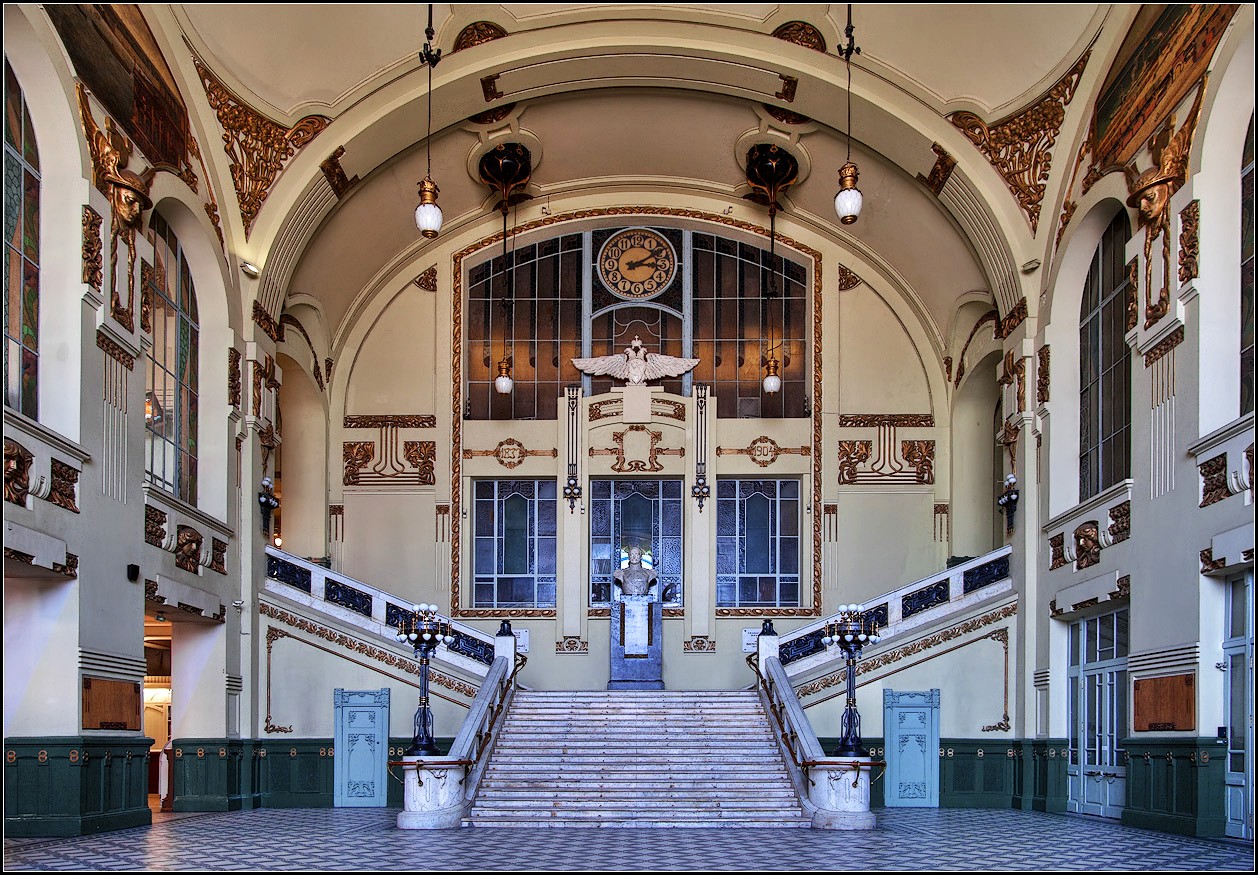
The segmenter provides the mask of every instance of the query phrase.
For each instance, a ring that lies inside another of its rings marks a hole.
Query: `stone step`
[[[682,736],[667,738],[656,736],[641,742],[632,739],[577,735],[562,735],[519,737],[510,733],[507,738],[499,738],[495,750],[526,748],[543,750],[565,748],[604,751],[611,749],[620,752],[651,750],[660,752],[673,750],[688,751],[698,750],[731,753],[738,751],[772,750],[772,739],[768,737],[749,738],[737,736],[719,736],[711,739]]]
[[[463,825],[477,827],[506,826],[561,826],[658,828],[681,827],[700,828],[707,827],[718,828],[732,826],[770,828],[809,828],[812,820],[801,812],[783,812],[774,810],[737,812],[731,811],[721,812],[681,809],[668,812],[667,817],[657,813],[645,813],[632,817],[621,814],[580,813],[567,811],[531,816],[515,811],[478,811],[473,809]]]
[[[576,799],[544,801],[537,799],[493,797],[482,802],[478,800],[472,811],[524,811],[576,813],[601,813],[627,817],[644,813],[655,817],[675,811],[700,811],[715,814],[729,812],[763,812],[780,810],[786,803],[754,799],[738,800],[705,798],[692,796],[674,798],[657,798],[636,800],[631,798],[582,800]],[[658,810],[665,805],[664,811]]]
[[[641,789],[589,790],[585,789],[561,790],[550,788],[495,788],[478,793],[476,804],[488,807],[510,807],[527,806],[545,808],[610,804],[629,807],[656,805],[714,804],[718,807],[773,807],[792,804],[795,798],[793,788],[787,787],[759,789],[752,799],[742,800],[721,795],[722,791],[700,788],[683,789],[679,788]]]
[[[783,791],[793,793],[793,787],[787,779],[765,780],[761,778],[719,777],[648,777],[604,783],[588,782],[578,784],[559,780],[553,775],[500,775],[491,786],[482,787],[477,797],[509,791],[515,793],[540,793],[575,796],[586,793],[609,795],[622,792],[647,794],[674,791],[750,791],[755,793]]]

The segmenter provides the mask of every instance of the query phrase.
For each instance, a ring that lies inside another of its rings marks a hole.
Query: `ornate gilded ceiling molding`
[[[1184,327],[1180,326],[1164,339],[1153,347],[1144,357],[1144,366],[1148,368],[1161,358],[1170,352],[1185,339],[1185,332]]]
[[[820,30],[807,22],[797,20],[793,20],[780,25],[773,32],[771,36],[824,54],[827,50],[826,42]]]
[[[941,144],[933,143],[931,148],[937,157],[929,176],[917,175],[917,180],[926,186],[934,195],[938,196],[951,175],[957,162],[955,158],[949,154]]]
[[[342,199],[360,180],[357,174],[353,178],[348,178],[340,163],[340,159],[345,153],[344,145],[337,147],[331,155],[319,165],[338,200]]]
[[[231,346],[228,350],[228,396],[229,404],[236,409],[240,408],[242,396],[242,378],[241,367],[242,353],[236,348]]]
[[[1037,380],[1036,393],[1037,404],[1044,404],[1048,402],[1050,397],[1050,345],[1045,345],[1038,349],[1036,375]]]
[[[272,341],[279,343],[284,340],[284,330],[281,323],[272,316],[259,301],[254,300],[252,310],[252,319]]]
[[[310,337],[303,325],[293,315],[284,313],[279,320],[280,326],[289,325],[294,326],[305,340],[312,356],[312,373],[321,392],[325,390],[324,378],[321,372],[316,350]]]
[[[1071,101],[1090,55],[1090,48],[1063,77],[1042,97],[1034,104],[989,126],[973,113],[966,111],[951,113],[947,119],[979,148],[1002,177],[1026,214],[1033,234],[1037,229],[1040,209],[1051,167],[1052,151],[1065,116],[1065,108]]]
[[[746,448],[737,448],[717,447],[716,456],[729,455],[748,455],[754,463],[763,468],[772,465],[783,454],[793,454],[807,457],[811,455],[811,447],[806,445],[796,448],[790,447],[784,448],[780,446],[770,437],[762,435],[753,440]]]
[[[685,448],[659,448],[658,444],[663,440],[663,432],[650,430],[646,425],[633,424],[620,431],[613,431],[612,436],[614,447],[596,448],[589,448],[588,453],[591,458],[598,456],[614,456],[617,460],[611,465],[610,470],[618,473],[631,472],[656,472],[664,470],[664,466],[659,461],[660,456],[685,457]],[[648,435],[650,442],[646,459],[637,459],[627,460],[623,438],[630,433],[644,433]]]
[[[965,356],[971,343],[976,335],[980,327],[990,321],[995,323],[993,336],[995,337],[999,329],[999,320],[998,311],[994,309],[981,316],[971,330],[959,356],[954,384],[958,386],[965,372]]]
[[[527,457],[533,456],[557,458],[558,452],[556,448],[545,450],[529,450],[525,448],[524,444],[514,438],[508,438],[499,442],[493,450],[463,450],[463,458],[492,457],[501,465],[509,469],[513,469],[523,463]]]
[[[1001,320],[996,331],[996,336],[1002,340],[1008,338],[1013,332],[1028,316],[1027,302],[1024,296],[1014,306]]]
[[[4,500],[25,507],[29,488],[30,468],[33,462],[33,454],[17,442],[6,438],[3,443],[4,461]]]
[[[1201,492],[1202,496],[1199,507],[1205,507],[1223,500],[1231,495],[1227,482],[1227,459],[1226,454],[1221,454],[1202,463],[1198,466],[1201,483]]]
[[[1178,279],[1182,286],[1198,276],[1200,204],[1199,200],[1193,200],[1180,214],[1180,247],[1178,255]]]
[[[135,362],[134,356],[125,351],[122,347],[104,333],[103,329],[97,329],[96,344],[106,355],[123,365],[128,371],[134,370]]]
[[[840,264],[837,267],[837,289],[840,291],[847,291],[859,285],[862,281],[858,275],[844,265]]]
[[[223,84],[199,59],[194,57],[194,62],[210,104],[224,130],[224,149],[231,163],[231,173],[247,237],[271,187],[282,171],[286,162],[324,130],[331,121],[327,116],[307,115],[290,128],[286,128],[263,116],[232,94]]]
[[[683,653],[715,653],[717,649],[717,643],[715,639],[704,636],[695,635],[683,642]]]
[[[485,19],[469,24],[463,28],[457,36],[451,50],[451,54],[507,36],[508,32],[502,27]]]
[[[433,292],[437,292],[437,269],[435,264],[425,270],[412,281],[420,289],[426,291]]]
[[[103,280],[103,242],[101,234],[103,218],[86,204],[83,208],[82,223],[82,282],[99,292],[102,288]]]
[[[437,427],[435,415],[419,414],[387,414],[365,415],[347,415],[343,418],[343,427],[347,429],[356,428],[383,428],[387,427],[428,429]]]
[[[587,654],[589,650],[588,641],[583,640],[578,636],[564,636],[563,640],[555,643],[555,652],[558,654]]]

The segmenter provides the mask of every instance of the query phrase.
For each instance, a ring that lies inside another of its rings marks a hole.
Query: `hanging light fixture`
[[[419,55],[428,68],[427,121],[426,149],[427,155],[427,171],[424,179],[418,183],[419,203],[415,211],[416,226],[424,238],[431,239],[437,237],[442,225],[443,217],[441,209],[437,204],[439,190],[431,175],[432,74],[432,70],[441,59],[441,49],[432,49],[432,42],[435,36],[433,25],[433,6],[428,4],[428,25],[425,31],[426,41]]]
[[[750,149],[747,156],[747,180],[753,191],[747,198],[768,205],[770,220],[770,280],[767,298],[772,302],[777,301],[777,263],[775,251],[776,236],[775,223],[776,212],[781,208],[778,199],[798,178],[799,165],[794,156],[776,144],[757,144]],[[771,302],[769,324],[769,347],[762,387],[766,394],[774,394],[781,390],[782,382],[773,341]]]
[[[842,225],[849,225],[857,222],[863,203],[863,196],[857,185],[859,172],[856,164],[851,161],[851,111],[852,101],[851,78],[851,56],[861,52],[854,40],[854,27],[852,23],[852,5],[847,4],[848,22],[844,32],[848,43],[837,51],[844,58],[847,69],[847,161],[839,170],[839,190],[835,198],[835,209]]]
[[[497,207],[503,216],[503,268],[506,275],[506,294],[504,298],[504,314],[509,310],[513,318],[514,270],[508,259],[508,214],[511,206],[532,197],[523,191],[531,179],[531,152],[520,143],[500,143],[481,157],[478,167],[481,180],[495,190],[500,198]],[[498,364],[498,374],[494,381],[495,391],[503,395],[512,393],[514,384],[511,374],[511,362],[507,353],[507,341],[504,336],[504,355]]]

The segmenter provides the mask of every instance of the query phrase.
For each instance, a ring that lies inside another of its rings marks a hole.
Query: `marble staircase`
[[[698,827],[809,827],[812,822],[801,806],[755,691],[517,691],[508,712],[465,826]]]

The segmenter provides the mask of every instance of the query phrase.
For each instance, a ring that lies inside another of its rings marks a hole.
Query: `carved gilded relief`
[[[1193,200],[1180,214],[1180,247],[1178,257],[1178,278],[1181,285],[1185,284],[1199,275],[1199,240],[1200,204],[1199,200]]]
[[[436,265],[432,265],[413,280],[414,284],[422,290],[432,292],[437,292],[437,270]]]
[[[841,440],[838,444],[838,483],[842,485],[856,483],[859,466],[868,460],[872,452],[872,442],[867,440]]]
[[[281,326],[293,326],[304,339],[311,353],[312,373],[321,392],[325,390],[324,378],[321,372],[317,353],[310,337],[303,325],[293,315],[285,313],[281,317],[280,322]]]
[[[155,275],[154,267],[142,259],[141,264],[140,309],[140,321],[142,331],[149,334],[153,332],[152,319],[154,286],[158,284],[158,279]],[[161,283],[164,285],[164,276]]]
[[[792,454],[804,456],[811,456],[811,448],[806,446],[782,448],[772,438],[762,435],[753,440],[746,448],[736,448],[718,447],[716,451],[717,456],[728,455],[746,455],[761,468],[771,466],[781,454]]]
[[[278,343],[284,341],[284,330],[282,324],[278,322],[274,318],[259,301],[254,300],[252,308],[252,319],[273,342]]]
[[[1050,397],[1050,347],[1046,345],[1038,349],[1037,358],[1038,358],[1036,372],[1037,383],[1036,388],[1036,400],[1038,404],[1044,404],[1048,402]]]
[[[225,556],[228,544],[217,538],[211,538],[211,545],[212,549],[210,563],[208,567],[213,571],[225,575],[227,572],[225,561]]]
[[[358,485],[361,469],[371,462],[374,457],[374,442],[369,441],[343,442],[343,456],[344,468],[343,485]]]
[[[85,205],[83,209],[82,224],[82,282],[90,286],[97,291],[101,291],[103,282],[103,243],[101,232],[103,220],[91,207]]]
[[[358,175],[348,178],[340,163],[340,159],[345,153],[344,145],[337,147],[330,156],[320,164],[321,170],[339,201],[360,181]]]
[[[435,485],[435,469],[436,443],[432,441],[404,441],[403,446],[403,456],[411,467],[416,471],[420,485]]]
[[[108,357],[115,360],[129,371],[133,370],[135,365],[135,358],[104,333],[103,329],[97,329],[96,344]]]
[[[232,407],[239,409],[241,404],[242,388],[241,362],[242,358],[241,352],[233,346],[228,351],[228,401]]]
[[[610,470],[618,473],[631,472],[656,472],[664,470],[663,464],[659,462],[659,457],[664,456],[685,457],[685,448],[662,448],[658,446],[663,439],[663,432],[650,430],[646,425],[634,424],[628,426],[623,430],[611,432],[614,447],[596,448],[591,447],[588,452],[591,458],[598,456],[613,456],[617,460],[610,466]],[[626,455],[625,436],[634,433],[645,433],[649,439],[649,445],[645,458],[628,459]]]
[[[981,150],[1003,179],[1026,214],[1033,234],[1037,231],[1040,210],[1051,168],[1052,150],[1065,117],[1065,108],[1071,101],[1090,55],[1090,50],[1085,53],[1065,76],[1032,106],[988,125],[974,113],[962,111],[950,114],[947,119]]]
[[[589,652],[588,641],[583,640],[578,636],[564,636],[563,640],[555,643],[555,652],[563,654],[585,654]]]
[[[837,289],[840,291],[847,291],[852,289],[859,285],[862,281],[858,275],[844,265],[840,264],[837,267]]]
[[[435,428],[435,417],[431,415],[410,414],[346,415],[342,423],[345,429],[377,428],[378,441],[353,441],[344,443],[343,456],[345,466],[344,485],[433,485],[435,481],[435,467],[436,445],[435,441],[401,441],[400,429]],[[378,460],[375,455],[377,443],[380,449]],[[362,470],[370,464],[370,470]]]
[[[1227,461],[1226,454],[1221,454],[1206,461],[1198,466],[1201,483],[1201,496],[1200,507],[1205,507],[1223,500],[1231,494],[1228,488],[1227,479]]]
[[[1014,306],[1006,316],[1001,319],[996,330],[996,336],[1002,340],[1009,337],[1013,332],[1028,316],[1027,303],[1024,296]]]
[[[824,37],[818,28],[813,25],[803,21],[793,20],[780,25],[773,31],[772,36],[797,45],[823,53],[827,51]]]
[[[1100,542],[1098,522],[1094,521],[1085,521],[1074,532],[1075,561],[1076,569],[1082,569],[1099,563],[1102,546]]]
[[[1111,544],[1127,540],[1130,536],[1131,501],[1125,501],[1109,509],[1110,524],[1108,528]]]
[[[463,28],[457,36],[451,50],[451,54],[507,36],[507,31],[502,27],[490,21],[481,20],[469,24]]]
[[[165,512],[155,507],[145,505],[145,524],[144,537],[145,543],[161,548],[166,538],[166,530],[167,516]]]
[[[907,440],[901,442],[902,452],[902,457],[916,472],[916,482],[923,484],[934,484],[933,468],[935,452],[935,442],[931,440]]]
[[[705,636],[691,636],[691,637],[683,642],[683,653],[715,653],[717,648],[717,644],[716,640]]]
[[[1025,399],[1025,380],[1026,360],[1020,357],[1015,359],[1013,350],[1008,350],[1003,360],[1003,371],[998,383],[1003,386],[1016,383],[1016,403],[1018,412],[1024,412],[1026,408]]]
[[[77,503],[77,485],[80,472],[69,465],[55,458],[50,460],[51,485],[47,500],[51,503],[77,514],[80,512]]]
[[[1161,358],[1169,353],[1185,339],[1185,329],[1181,326],[1153,347],[1144,357],[1144,366],[1148,368]]]
[[[927,187],[932,193],[938,196],[951,175],[957,162],[955,158],[949,154],[941,144],[933,143],[931,148],[937,157],[929,176],[917,175],[917,180]]]
[[[176,566],[183,570],[193,573],[198,573],[199,561],[203,540],[201,533],[192,527],[178,524],[174,552]]]
[[[878,431],[877,441],[845,440],[839,442],[839,484],[912,482],[924,484],[934,482],[933,468],[935,445],[934,440],[897,440],[897,429],[901,427],[933,427],[934,419],[932,414],[842,414],[839,420],[840,427],[876,427]],[[867,462],[869,468],[862,470],[860,466]]]
[[[233,95],[199,59],[194,58],[194,63],[210,104],[224,130],[224,149],[231,163],[230,169],[245,230],[247,236],[273,184],[288,161],[327,127],[331,120],[324,116],[314,115],[306,116],[288,129],[266,118]]]
[[[558,452],[555,447],[548,450],[528,450],[521,442],[514,438],[508,438],[499,442],[493,450],[463,450],[463,458],[489,457],[493,458],[502,466],[512,470],[522,464],[526,458],[532,456],[557,458]]]
[[[14,440],[5,439],[3,444],[4,452],[4,500],[25,507],[29,488],[30,469],[33,462],[33,454]]]

